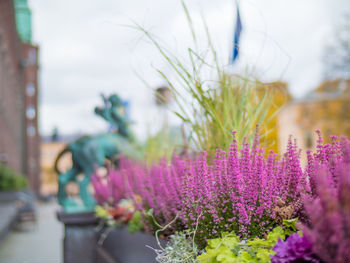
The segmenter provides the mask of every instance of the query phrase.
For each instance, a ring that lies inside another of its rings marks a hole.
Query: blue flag
[[[237,9],[236,22],[234,34],[233,47],[230,60],[230,64],[233,64],[236,59],[237,59],[239,52],[239,44],[240,36],[242,29],[242,25],[239,11],[238,2],[237,5]]]

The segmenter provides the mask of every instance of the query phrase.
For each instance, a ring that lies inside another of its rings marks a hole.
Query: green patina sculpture
[[[63,207],[66,212],[73,212],[90,211],[94,209],[96,203],[93,197],[88,190],[88,186],[90,183],[90,178],[97,167],[105,166],[106,159],[113,161],[121,154],[131,157],[136,157],[137,152],[132,145],[132,135],[129,129],[127,119],[119,112],[123,107],[121,99],[117,95],[113,94],[106,99],[102,94],[104,102],[104,107],[95,107],[95,113],[105,119],[113,128],[114,132],[92,136],[84,136],[71,143],[61,152],[58,155],[55,162],[55,169],[59,176],[58,180],[59,184],[58,191],[58,202]],[[75,199],[68,197],[65,188],[67,184],[72,181],[79,183],[81,203],[83,204],[78,204]],[[58,169],[58,163],[61,157],[67,152],[71,152],[72,156],[72,167],[63,174]],[[78,180],[77,176],[81,174],[85,175],[82,180]]]

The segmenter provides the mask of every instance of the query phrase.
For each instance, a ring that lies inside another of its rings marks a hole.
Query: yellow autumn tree
[[[326,142],[330,142],[329,136],[334,135],[338,136],[343,135],[350,137],[350,79],[337,79],[335,80],[328,80],[321,83],[315,90],[309,100],[301,104],[301,109],[299,112],[299,118],[298,120],[303,128],[312,132],[318,128],[322,133]],[[310,147],[313,145],[307,145]]]

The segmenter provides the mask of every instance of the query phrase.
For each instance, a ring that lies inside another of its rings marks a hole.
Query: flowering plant
[[[135,207],[134,209],[133,203],[128,200],[123,199],[115,206],[114,207],[110,206],[97,206],[95,209],[96,214],[98,217],[103,219],[107,221],[109,225],[120,224],[125,224],[132,220],[134,216],[135,212]]]
[[[276,253],[271,260],[272,263],[285,263],[297,261],[298,262],[318,262],[320,261],[314,257],[312,250],[312,244],[305,236],[301,236],[299,233],[295,233],[290,235],[284,243],[280,238],[273,249]]]
[[[350,166],[350,141],[344,138],[339,141],[334,136],[332,144],[321,146],[319,145],[317,154],[313,156],[309,155],[309,160],[312,164],[312,168],[317,176],[310,176],[312,191],[311,195],[305,195],[303,199],[305,205],[305,209],[308,216],[309,222],[302,226],[302,230],[313,245],[313,250],[324,262],[333,262],[337,263],[344,262],[350,262]]]
[[[109,200],[112,195],[116,201],[122,194],[134,201],[136,210],[142,211],[144,224],[147,230],[156,230],[157,226],[154,221],[161,225],[166,225],[176,217],[179,218],[173,226],[176,230],[193,229],[198,224],[197,241],[203,245],[207,238],[219,237],[222,232],[234,232],[243,237],[261,237],[284,219],[289,219],[297,215],[300,207],[300,194],[306,182],[300,166],[298,148],[290,140],[287,152],[281,160],[277,160],[276,154],[271,151],[266,159],[263,150],[259,145],[259,138],[257,132],[253,145],[243,142],[241,150],[238,150],[238,144],[235,137],[227,155],[222,149],[217,151],[215,159],[212,164],[208,164],[205,151],[195,160],[185,160],[175,156],[169,165],[165,160],[149,168],[125,159],[120,162],[119,170],[109,172],[108,182],[112,185],[101,186],[95,182],[97,189],[104,188],[106,192],[99,196],[99,200]],[[116,187],[117,183],[122,190],[118,192]],[[151,220],[147,211],[152,211]]]
[[[265,157],[263,149],[259,145],[259,137],[256,133],[253,145],[243,142],[240,148],[235,138],[228,152],[218,149],[214,161],[208,161],[204,150],[197,158],[190,159],[175,157],[169,162],[163,160],[151,167],[125,159],[121,160],[119,170],[110,169],[105,183],[98,178],[94,179],[97,199],[102,203],[114,204],[123,197],[133,201],[135,208],[139,213],[138,224],[142,224],[145,230],[155,231],[167,225],[168,234],[185,230],[196,231],[195,242],[199,250],[205,247],[207,241],[222,237],[223,233],[232,233],[244,242],[254,239],[264,242],[263,238],[273,229],[280,226],[290,218],[299,217],[302,223],[301,229],[306,233],[303,238],[293,235],[285,242],[280,241],[275,245],[276,262],[284,262],[284,257],[289,258],[294,257],[303,260],[311,256],[309,239],[312,245],[312,252],[326,262],[346,262],[349,258],[350,209],[348,193],[350,189],[350,141],[344,138],[340,140],[336,137],[332,137],[332,144],[324,144],[320,135],[316,153],[307,152],[308,162],[304,172],[300,164],[300,152],[296,144],[289,140],[287,151],[280,160],[272,151]]]
[[[94,188],[94,195],[96,200],[99,205],[104,206],[108,206],[113,207],[117,206],[122,199],[126,197],[125,193],[125,189],[122,177],[115,176],[116,171],[109,167],[108,166],[107,171],[108,176],[102,177],[96,173],[91,177],[91,181]]]
[[[275,226],[281,224],[283,219],[288,219],[297,216],[300,206],[300,196],[306,182],[300,165],[298,149],[290,140],[287,151],[281,160],[277,160],[276,154],[271,151],[265,159],[263,150],[259,145],[259,139],[257,133],[252,147],[244,141],[240,151],[235,138],[227,154],[222,150],[218,150],[212,166],[207,164],[204,151],[198,161],[189,162],[184,184],[184,220],[189,228],[193,228],[196,224],[196,218],[198,218],[198,238],[203,239],[217,237],[224,232],[233,232],[245,238],[256,237],[261,237]]]

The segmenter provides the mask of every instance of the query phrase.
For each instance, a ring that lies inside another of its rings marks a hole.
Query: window
[[[26,87],[26,94],[29,96],[33,96],[35,93],[35,87],[34,83],[28,83]]]
[[[36,132],[36,128],[32,125],[29,125],[27,128],[27,135],[33,137],[31,136],[35,136]]]
[[[29,119],[34,119],[36,115],[36,111],[34,107],[35,106],[28,106],[26,110],[26,117]]]
[[[31,49],[29,50],[28,61],[30,65],[34,65],[36,64],[37,56],[36,58],[37,54],[36,49]]]

